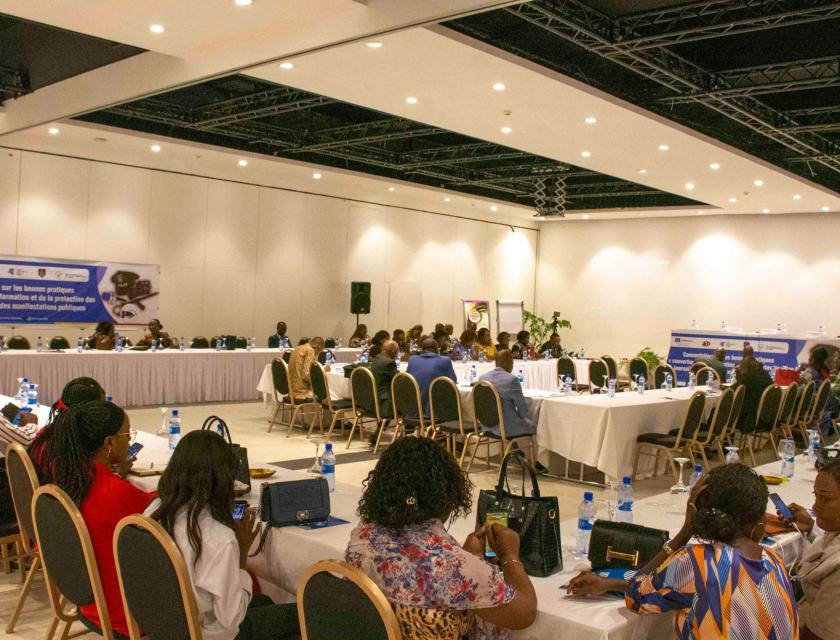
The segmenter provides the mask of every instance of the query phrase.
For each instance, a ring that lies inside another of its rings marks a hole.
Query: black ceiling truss
[[[566,209],[625,207],[696,206],[694,201],[489,142],[477,140],[422,123],[376,112],[299,90],[241,76],[232,76],[82,116],[85,120],[311,162],[351,169],[535,207],[544,215],[563,215]]]

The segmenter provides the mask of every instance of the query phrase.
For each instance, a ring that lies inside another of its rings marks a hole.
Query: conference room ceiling
[[[544,157],[309,92],[237,74],[79,116],[85,121],[268,155],[352,170],[532,207],[547,215],[576,210],[704,206],[690,199]]]
[[[663,2],[619,2],[615,0],[536,0],[444,23],[450,28],[575,79],[739,149],[832,190],[840,190],[840,3],[809,0],[721,0],[685,3]]]

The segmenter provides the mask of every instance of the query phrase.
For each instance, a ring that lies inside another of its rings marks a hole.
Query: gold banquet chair
[[[476,427],[486,439],[487,449],[486,464],[490,466],[490,444],[497,441],[501,446],[501,459],[510,452],[515,446],[521,450],[523,444],[528,446],[527,456],[532,466],[536,464],[536,443],[535,436],[530,434],[512,437],[507,437],[500,396],[494,385],[488,381],[480,380],[473,388],[472,397]],[[477,443],[471,458],[470,467],[478,449]],[[488,429],[498,427],[499,431],[498,435]]]

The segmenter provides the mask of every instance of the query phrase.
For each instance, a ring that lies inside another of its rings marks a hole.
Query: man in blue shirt
[[[512,375],[513,361],[513,353],[508,350],[497,351],[495,361],[497,367],[481,376],[480,380],[490,382],[496,389],[500,397],[506,434],[508,438],[536,433],[536,423],[530,415],[523,393],[522,388],[516,376]],[[485,429],[499,436],[500,434],[498,425]]]
[[[438,344],[434,338],[428,337],[423,339],[420,346],[422,350],[421,354],[411,356],[408,361],[407,372],[413,376],[417,381],[421,396],[421,401],[425,418],[429,416],[429,391],[431,383],[436,377],[445,376],[457,383],[456,375],[451,360],[447,357],[438,355]]]

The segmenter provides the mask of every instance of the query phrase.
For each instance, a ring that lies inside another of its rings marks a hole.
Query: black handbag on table
[[[237,469],[235,478],[236,482],[235,489],[235,494],[238,496],[245,495],[251,491],[251,482],[247,450],[246,448],[232,442],[232,440],[229,429],[225,421],[217,416],[210,416],[203,421],[202,430],[212,430],[217,429],[222,432],[219,434],[228,442],[239,463]]]
[[[268,525],[264,529],[257,548],[250,556],[253,557],[261,553],[264,547],[271,528],[297,525],[327,520],[330,514],[330,496],[327,481],[323,478],[308,478],[299,480],[266,483],[262,485],[260,499],[260,519]]]
[[[484,525],[488,511],[502,511],[508,513],[508,526],[520,536],[520,560],[529,576],[546,577],[563,569],[559,520],[559,504],[556,496],[541,497],[536,474],[521,452],[517,450],[505,456],[502,462],[497,485],[495,490],[481,490],[478,498],[476,522],[478,526]],[[512,457],[516,457],[523,468],[523,486],[521,495],[514,495],[506,490],[508,462]],[[530,476],[532,487],[532,496],[525,497],[524,476],[526,470]]]
[[[662,550],[662,546],[669,540],[669,532],[630,523],[601,520],[596,520],[593,525],[589,546],[588,557],[593,569],[615,568],[638,569],[646,564]]]

